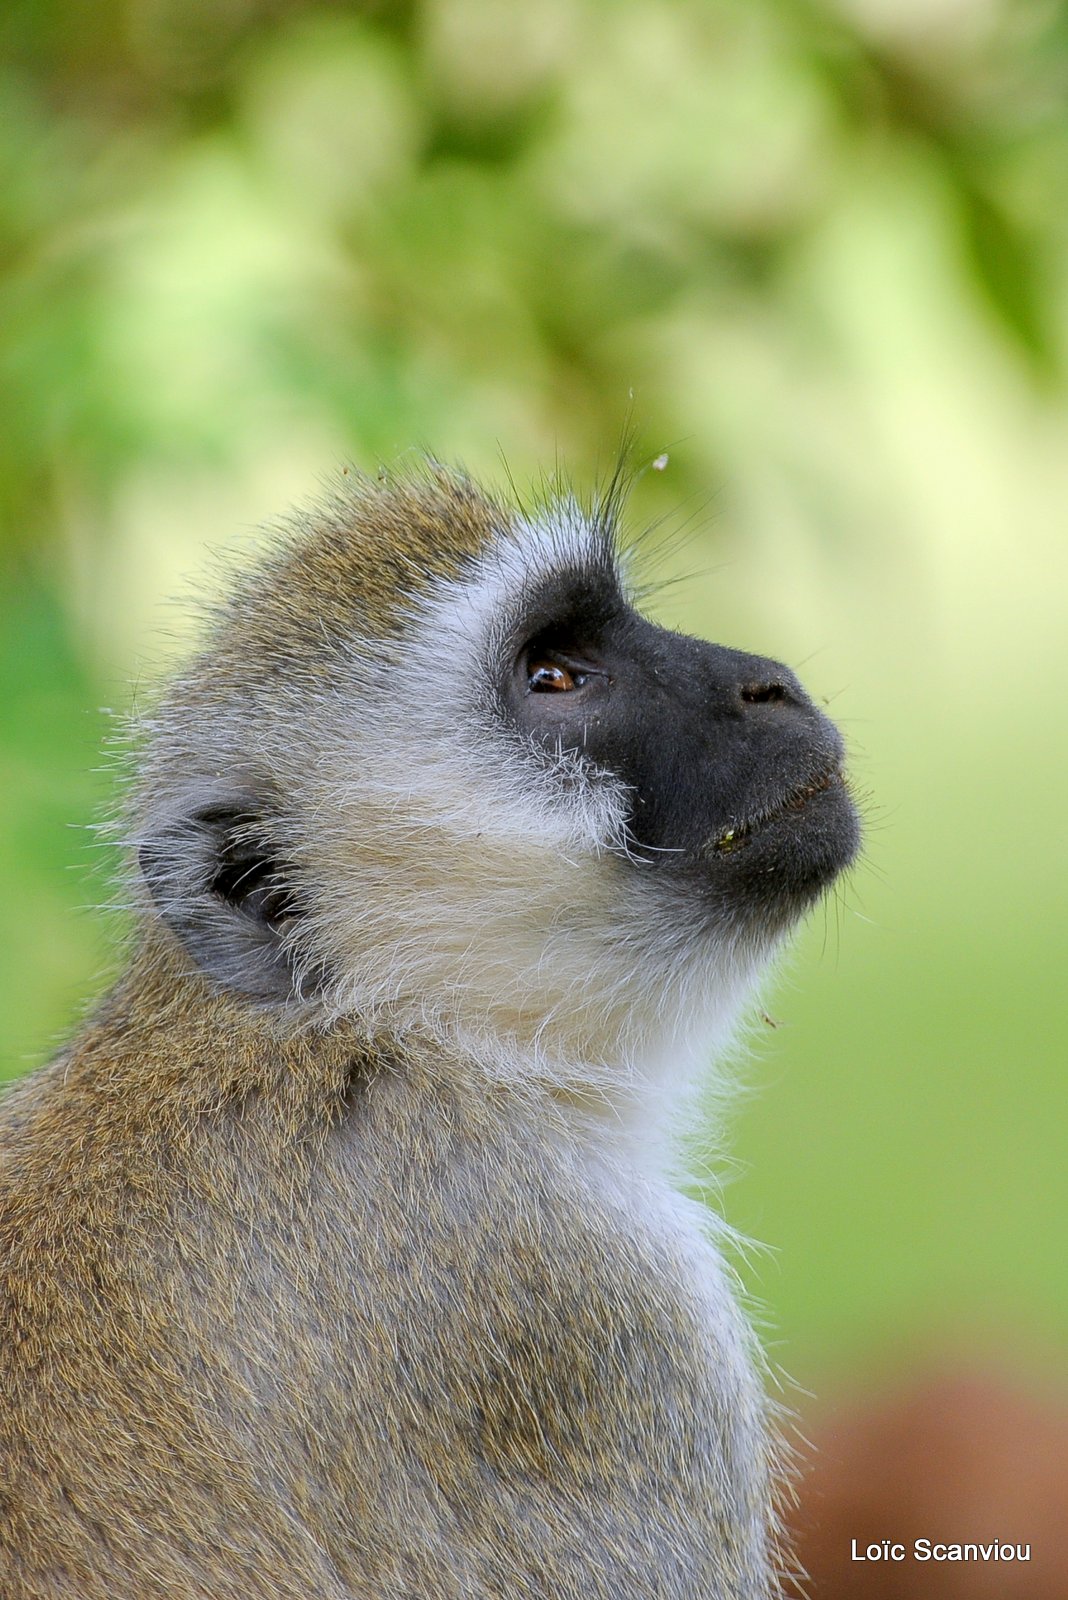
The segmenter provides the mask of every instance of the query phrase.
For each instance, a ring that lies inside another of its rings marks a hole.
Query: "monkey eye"
[[[527,669],[528,691],[533,692],[566,692],[582,686],[585,681],[585,674],[575,671],[560,663],[544,656],[528,660]]]

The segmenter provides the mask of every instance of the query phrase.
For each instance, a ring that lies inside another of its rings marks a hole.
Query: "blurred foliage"
[[[121,707],[160,626],[156,606],[217,545],[304,497],[344,458],[369,467],[419,447],[520,484],[561,459],[582,484],[609,466],[626,416],[635,417],[645,458],[667,449],[669,470],[638,477],[631,515],[690,533],[664,574],[700,569],[657,602],[667,620],[797,661],[844,722],[870,805],[868,865],[804,937],[792,979],[768,1004],[788,1025],[757,1042],[760,1091],[736,1116],[739,1175],[725,1197],[729,1215],[779,1251],[753,1266],[787,1365],[804,1373],[937,1337],[1016,1338],[1035,1350],[1068,1328],[1061,1231],[1065,1202],[1062,984],[1065,754],[1053,721],[1068,648],[1058,607],[1068,501],[1068,9],[1048,0],[563,0],[509,9],[492,0],[425,0],[330,7],[302,0],[8,0],[0,24],[0,755],[3,783],[0,1015],[14,1072],[69,1024],[106,958],[107,932],[77,907],[107,898],[110,861],[70,827],[108,808],[116,784],[94,755],[108,731],[100,702]]]

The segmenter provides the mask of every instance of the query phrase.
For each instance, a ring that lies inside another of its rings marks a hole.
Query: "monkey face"
[[[654,625],[626,603],[613,573],[596,569],[557,576],[529,604],[526,619],[517,619],[500,686],[503,714],[538,748],[579,753],[597,770],[621,779],[627,793],[624,850],[638,869],[652,870],[750,922],[773,929],[792,920],[855,857],[859,836],[857,817],[843,777],[843,745],[836,728],[812,703],[791,671],[776,662],[684,636]]]

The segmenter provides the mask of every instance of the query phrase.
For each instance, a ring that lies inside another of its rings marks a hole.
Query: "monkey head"
[[[844,778],[841,736],[782,664],[660,628],[633,607],[623,575],[614,495],[589,513],[568,498],[529,515],[480,492],[465,478],[430,469],[417,479],[349,482],[254,571],[215,616],[207,646],[148,719],[146,757],[133,808],[143,912],[181,952],[191,977],[277,1012],[280,1027],[347,1017],[444,1030],[474,1046],[497,1071],[575,1083],[700,1049],[729,1025],[769,952],[857,852],[858,822]]]

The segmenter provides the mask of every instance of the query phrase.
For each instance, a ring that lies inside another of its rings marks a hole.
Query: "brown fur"
[[[305,672],[325,644],[331,646],[354,632],[363,638],[396,635],[412,602],[436,582],[455,578],[511,524],[515,513],[462,476],[429,466],[419,477],[385,477],[375,483],[351,475],[318,512],[314,541],[284,542],[274,559],[264,565],[255,583],[241,587],[238,601],[229,608],[223,645],[227,661],[246,663],[251,650],[259,663],[265,649],[273,662]]]

